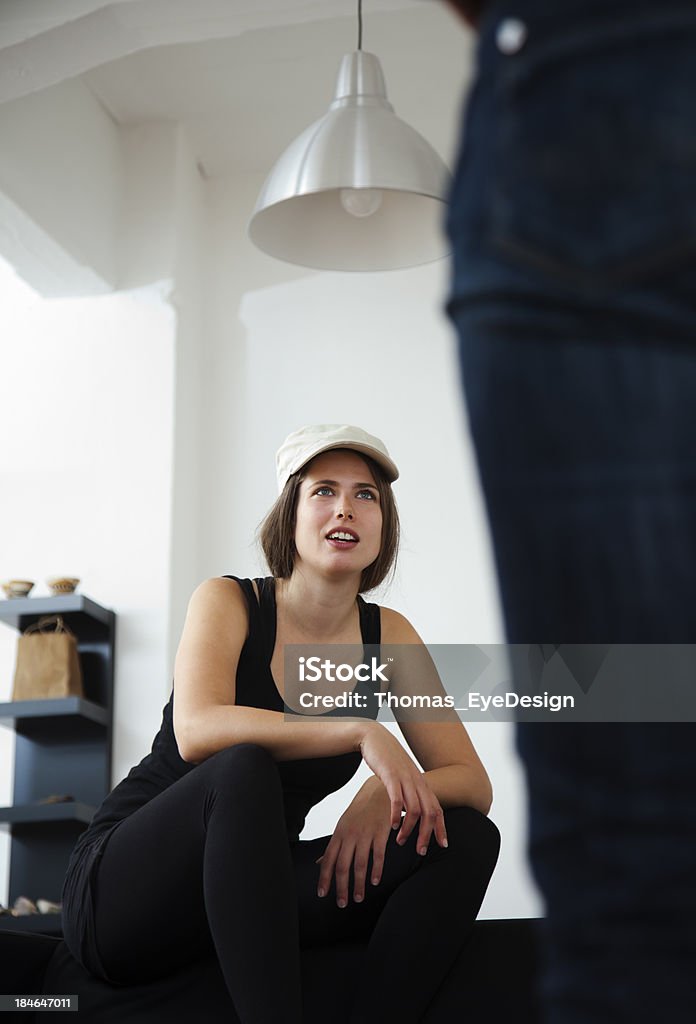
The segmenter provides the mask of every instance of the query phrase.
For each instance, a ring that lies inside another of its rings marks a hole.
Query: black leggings
[[[240,1020],[245,1024],[301,1024],[300,948],[372,935],[357,987],[352,1024],[391,1020],[418,1022],[459,953],[471,929],[497,859],[500,838],[495,825],[479,812],[465,807],[445,811],[449,847],[443,850],[432,838],[425,858],[415,852],[418,824],[402,848],[396,844],[393,829],[388,842],[382,879],[377,887],[370,884],[369,865],[363,903],[354,903],[351,871],[348,907],[337,908],[334,881],[326,897],[316,896],[320,866],[315,863],[331,837],[290,843],[286,833],[281,783],[275,760],[263,747],[245,742],[217,753],[124,820],[108,839],[95,882],[95,930],[97,947],[108,979],[119,984],[135,983],[172,974],[205,956],[216,955]]]

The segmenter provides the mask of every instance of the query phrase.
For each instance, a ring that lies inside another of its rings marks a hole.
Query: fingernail
[[[418,851],[421,856],[425,856],[427,852],[427,847],[421,847],[419,851]]]
[[[443,847],[448,847],[448,843],[447,839],[444,839],[443,843]]]
[[[346,900],[342,898],[338,900],[338,907],[341,908],[345,908],[346,904]]]
[[[372,885],[378,885],[380,880],[379,877],[373,877],[371,880]]]
[[[356,894],[354,898],[356,903],[359,903],[363,901],[363,895],[361,894]]]
[[[326,894],[324,889],[320,888],[318,890],[318,895],[320,898],[325,896]]]

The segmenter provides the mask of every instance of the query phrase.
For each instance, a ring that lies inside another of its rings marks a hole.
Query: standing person
[[[324,643],[356,645],[423,644],[410,623],[396,611],[363,601],[361,593],[377,586],[390,572],[398,547],[398,518],[391,485],[399,473],[382,442],[358,428],[339,424],[304,428],[288,437],[277,454],[280,496],[264,521],[260,539],[273,576],[252,581],[231,576],[206,580],[193,593],[175,663],[174,689],[150,754],[107,797],[75,849],[64,886],[64,939],[88,972],[119,985],[167,976],[200,956],[216,956],[241,1024],[301,1024],[300,947],[371,936],[351,1022],[418,1021],[468,938],[497,858],[500,835],[487,816],[492,796],[488,777],[456,712],[448,721],[402,723],[412,755],[376,720],[378,696],[363,689],[366,711],[351,717],[328,711],[321,723],[287,719],[284,649],[287,644]],[[363,758],[373,772],[340,818],[332,836],[306,841],[299,838],[308,809],[352,778]],[[390,681],[390,692],[399,693],[399,672]]]
[[[455,254],[448,310],[457,329],[465,402],[490,524],[507,639],[510,643],[696,643],[696,414],[696,6],[691,2],[631,0],[509,0],[453,3],[478,27],[477,72],[464,113],[461,148],[447,223]],[[547,962],[543,985],[546,1020],[552,1024],[691,1023],[696,1019],[696,796],[696,728],[692,722],[519,725],[516,736],[528,779],[531,863],[546,904]]]

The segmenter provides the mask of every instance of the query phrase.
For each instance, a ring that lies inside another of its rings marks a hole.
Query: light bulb
[[[356,189],[343,187],[340,191],[340,201],[345,211],[355,217],[361,218],[373,215],[381,207],[382,197],[381,189],[365,188]]]

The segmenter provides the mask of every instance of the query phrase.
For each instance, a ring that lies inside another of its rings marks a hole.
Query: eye
[[[329,495],[333,494],[333,489],[326,485],[322,485],[322,486],[316,489],[314,493],[317,495],[327,494]]]
[[[371,501],[376,501],[377,499],[376,494],[371,491],[372,490],[364,489],[356,493],[359,498],[365,498]]]

